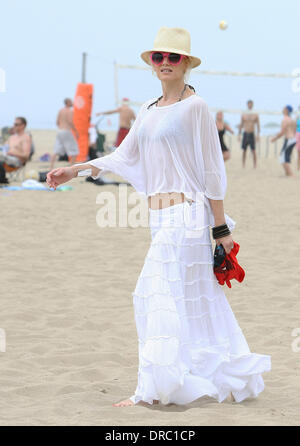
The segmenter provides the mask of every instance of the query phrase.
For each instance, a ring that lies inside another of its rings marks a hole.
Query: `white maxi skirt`
[[[249,347],[224,293],[224,286],[219,285],[213,271],[213,249],[210,237],[209,215],[205,206],[202,219],[201,231],[193,230],[197,227],[196,210],[199,202],[185,202],[157,210],[149,209],[149,223],[152,239],[143,267],[132,295],[139,346],[138,381],[135,394],[129,398],[136,405],[140,400],[152,404],[154,400],[158,400],[163,404],[187,404],[205,395],[215,398],[220,404],[231,392],[238,403],[249,397],[255,398],[264,388],[262,373],[271,370],[271,360],[270,356],[250,352]]]

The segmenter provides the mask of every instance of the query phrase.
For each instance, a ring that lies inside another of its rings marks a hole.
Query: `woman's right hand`
[[[69,181],[77,176],[77,174],[73,168],[71,167],[65,167],[63,168],[58,168],[51,171],[47,174],[47,178],[46,181],[49,187],[56,189],[58,185],[65,183]]]

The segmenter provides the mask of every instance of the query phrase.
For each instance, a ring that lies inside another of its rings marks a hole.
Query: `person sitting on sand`
[[[281,150],[279,159],[281,164],[282,164],[286,174],[286,176],[294,176],[293,172],[290,165],[291,161],[291,155],[294,148],[296,144],[296,122],[291,116],[293,109],[289,104],[283,110],[284,117],[282,121],[281,130],[278,134],[271,139],[271,142],[275,142],[275,141],[283,136],[285,137],[284,144]]]
[[[23,117],[16,117],[14,125],[10,132],[10,136],[7,142],[8,148],[8,152],[0,152],[0,184],[7,184],[6,172],[4,167],[4,163],[9,166],[17,168],[23,166],[29,159],[31,154],[32,140],[32,136],[25,131],[27,124],[27,120]]]
[[[14,125],[14,131],[9,138],[8,141],[9,151],[5,154],[0,152],[0,162],[4,162],[10,166],[15,167],[20,167],[25,164],[29,157],[31,152],[32,140],[31,135],[25,132],[26,127],[27,123],[26,119],[22,117],[16,117]]]
[[[77,140],[79,136],[78,132],[74,125],[73,118],[73,103],[71,99],[67,98],[64,102],[65,103],[65,107],[59,111],[57,118],[57,125],[59,129],[56,140],[55,144],[54,153],[51,158],[51,169],[53,169],[57,156],[67,154],[70,159],[71,164],[75,163],[79,150],[77,142],[72,133],[74,130]]]
[[[116,142],[114,147],[119,147],[122,142],[129,132],[132,123],[136,118],[134,111],[128,106],[129,100],[128,98],[123,98],[121,107],[119,107],[116,109],[109,111],[97,113],[96,116],[113,114],[115,113],[119,113],[119,129]]]
[[[8,182],[3,164],[6,164],[12,167],[21,167],[29,160],[31,152],[32,142],[32,138],[30,134],[26,133],[25,128],[26,130],[27,122],[24,117],[17,117],[15,120],[13,131],[12,131],[7,143],[9,148],[8,153],[0,152],[0,184],[7,184]]]

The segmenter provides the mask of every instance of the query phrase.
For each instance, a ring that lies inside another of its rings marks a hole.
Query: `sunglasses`
[[[14,123],[14,126],[21,126],[23,124],[21,123]]]
[[[187,56],[181,54],[166,52],[151,52],[150,57],[154,65],[158,66],[162,65],[163,62],[165,57],[167,56],[168,61],[170,64],[175,66],[180,64],[183,59],[187,57]]]

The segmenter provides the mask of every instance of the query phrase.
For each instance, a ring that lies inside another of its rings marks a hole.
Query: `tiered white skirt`
[[[210,237],[209,216],[205,207],[202,219],[202,231],[194,231],[198,203],[185,202],[159,210],[149,210],[149,223],[152,237],[152,241],[133,295],[135,316],[139,345],[138,383],[135,393],[130,399],[136,404],[141,400],[153,404],[153,400],[158,400],[163,404],[187,404],[205,395],[212,397],[221,402],[232,392],[237,403],[249,397],[256,397],[264,388],[264,382],[261,374],[272,369],[270,356],[250,352],[247,342],[226,298],[223,287],[219,285],[213,271],[213,249]]]

